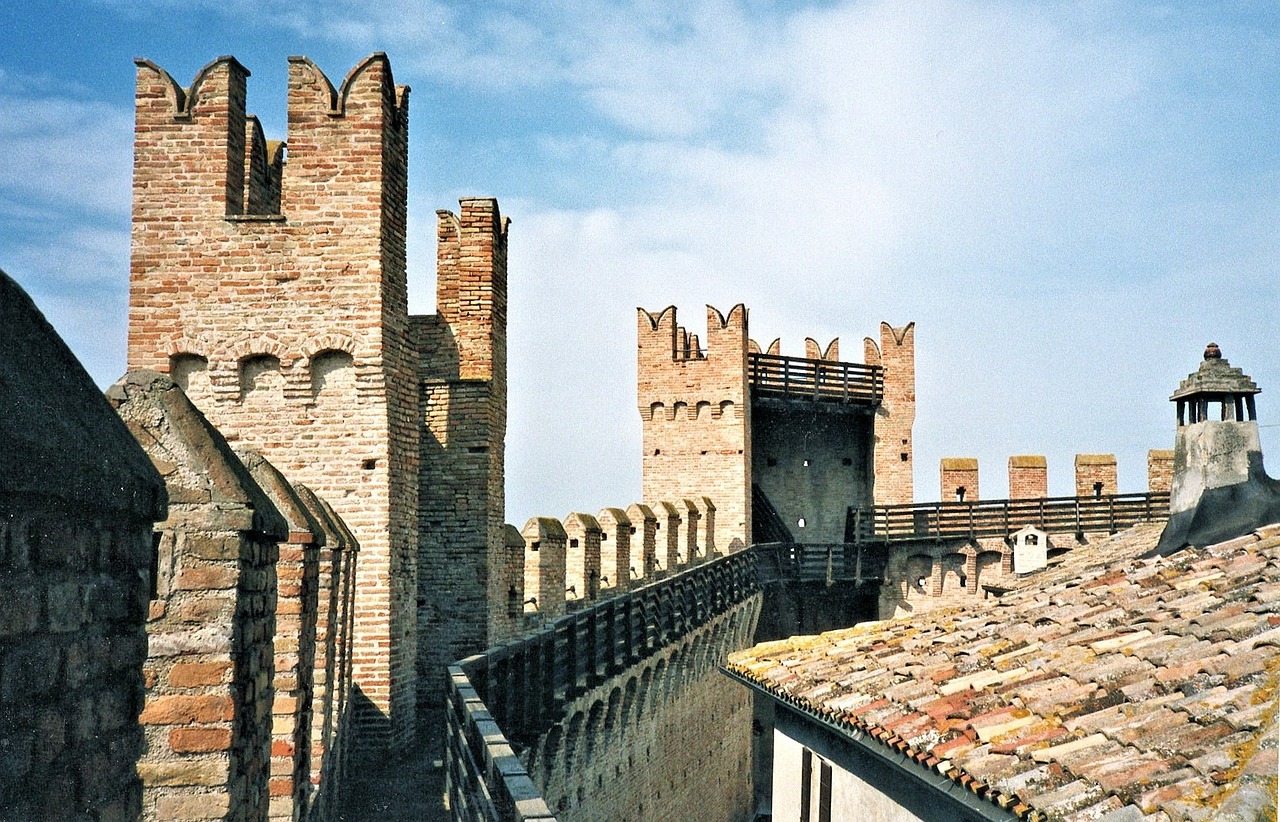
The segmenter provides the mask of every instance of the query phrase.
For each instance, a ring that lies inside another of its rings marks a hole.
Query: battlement
[[[1076,498],[1098,498],[1119,494],[1116,458],[1114,454],[1077,454],[1074,459],[1074,485]],[[1044,499],[1049,497],[1047,476],[1048,466],[1046,458],[1040,455],[1014,455],[1008,459],[1008,500]],[[940,460],[940,501],[945,502],[979,502],[979,461],[975,458],[946,457]],[[1169,492],[1173,471],[1172,451],[1154,449],[1148,452],[1148,493]]]
[[[506,567],[507,601],[523,603],[522,634],[563,615],[693,567],[721,555],[715,548],[715,505],[708,497],[670,501],[663,500],[650,505],[635,503],[625,509],[608,506],[595,515],[573,511],[562,520],[549,517],[531,517],[519,532],[524,548]]]
[[[378,51],[356,65],[337,89],[307,57],[289,57],[288,139],[284,143],[265,140],[256,118],[246,112],[247,69],[231,56],[219,57],[202,68],[187,88],[180,85],[168,72],[148,59],[136,58],[135,217],[166,208],[190,209],[192,213],[244,219],[276,217],[323,219],[337,204],[350,198],[363,183],[374,220],[384,204],[379,188],[388,175],[391,188],[403,194],[405,186],[409,87],[395,85],[387,56]]]
[[[451,349],[455,357],[456,374],[439,362],[430,368],[436,375],[460,379],[505,379],[507,295],[507,248],[510,220],[501,215],[496,198],[463,198],[457,214],[447,210],[437,210],[437,315],[448,328],[452,338],[437,340],[434,349]]]

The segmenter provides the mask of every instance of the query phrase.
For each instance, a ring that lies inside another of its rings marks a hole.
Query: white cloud
[[[54,97],[32,97],[15,88],[11,73],[0,76],[0,109],[7,113],[0,121],[0,142],[5,148],[0,154],[0,191],[6,199],[84,210],[102,215],[125,215],[129,214],[132,144],[132,113],[100,102]]]

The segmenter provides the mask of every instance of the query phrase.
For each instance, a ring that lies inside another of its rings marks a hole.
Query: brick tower
[[[357,721],[361,738],[383,744],[404,745],[414,733],[419,447],[417,357],[410,344],[405,265],[408,88],[394,84],[388,59],[378,52],[354,67],[337,90],[307,58],[290,58],[287,161],[244,108],[247,72],[234,58],[220,57],[201,70],[187,89],[150,61],[138,60],[128,367],[168,371],[228,440],[256,448],[294,481],[304,483],[330,502],[356,533],[363,549],[358,569],[353,662],[355,684],[365,705]]]
[[[908,504],[914,501],[912,437],[916,403],[915,386],[914,322],[898,329],[882,322],[879,346],[869,337],[864,342],[866,364],[882,366],[884,370],[884,397],[875,419],[874,466],[874,504],[879,505]]]
[[[675,306],[655,314],[638,308],[638,404],[643,430],[643,496],[647,503],[708,496],[716,506],[715,544],[723,553],[731,550],[735,540],[744,545],[751,541],[751,412],[747,373],[749,342],[746,308],[739,303],[726,316],[708,305],[706,348],[702,350],[698,337],[677,324]]]
[[[419,631],[418,675],[420,705],[435,705],[443,695],[445,665],[515,636],[521,609],[507,606],[515,580],[504,577],[506,542],[504,531],[504,449],[506,422],[507,225],[494,199],[462,199],[459,214],[438,211],[437,314],[412,318],[413,339],[421,355],[419,366],[423,425],[421,436]]]

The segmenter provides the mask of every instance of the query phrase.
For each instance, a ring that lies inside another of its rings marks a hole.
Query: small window
[[[1094,498],[1099,498],[1102,496],[1103,488],[1103,482],[1095,482],[1093,485]]]
[[[806,468],[810,466],[810,462],[807,458],[802,461],[802,467]]]
[[[901,456],[900,457],[901,461],[905,462],[909,461],[909,457],[908,453],[904,452],[899,455]]]
[[[767,467],[777,467],[777,459],[773,457],[768,457],[766,460]]]
[[[533,552],[538,552],[540,548],[540,541],[534,541],[530,543],[530,550]]]
[[[802,529],[806,527],[806,519],[802,517],[797,520],[797,527]]]
[[[965,497],[966,493],[966,488],[962,486],[955,489],[955,493],[956,501],[960,502],[964,502]]]
[[[579,547],[579,540],[576,538],[574,538],[569,541],[569,548],[575,548]]]
[[[852,466],[853,462],[852,457],[844,457],[842,460],[842,466]]]

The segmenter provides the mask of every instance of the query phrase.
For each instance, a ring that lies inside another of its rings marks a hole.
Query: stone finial
[[[1205,360],[1218,359],[1222,359],[1222,353],[1218,345],[1211,341],[1206,347],[1203,355]]]

